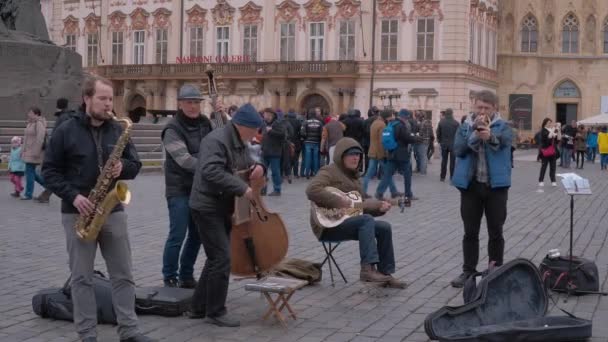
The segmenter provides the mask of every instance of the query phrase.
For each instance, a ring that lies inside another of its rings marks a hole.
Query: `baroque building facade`
[[[199,84],[204,94],[208,91],[205,69],[209,63],[213,67],[220,97],[226,105],[250,102],[259,108],[270,106],[284,110],[291,108],[301,111],[320,105],[325,111],[339,114],[353,108],[366,112],[370,105],[423,110],[437,123],[440,110],[451,107],[458,116],[470,112],[471,93],[484,89],[497,90],[497,51],[498,0],[378,0],[375,11],[371,0],[67,0],[43,0],[42,5],[52,39],[57,43],[80,53],[89,72],[109,78],[115,85],[115,109],[121,114],[145,111],[176,110],[176,93],[183,83]],[[204,112],[210,113],[209,103],[204,103]]]
[[[517,126],[532,133],[539,129],[542,120],[546,117],[568,124],[573,120],[579,120],[608,111],[608,83],[606,79],[608,72],[608,2],[603,0],[500,0],[498,76],[500,104],[501,111],[510,114]]]

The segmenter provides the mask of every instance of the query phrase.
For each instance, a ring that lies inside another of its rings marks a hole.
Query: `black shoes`
[[[188,313],[188,317],[191,319],[202,319],[206,317],[206,314],[203,312],[193,310]]]
[[[211,317],[207,317],[205,321],[208,323],[216,325],[222,327],[239,327],[241,323],[237,320],[232,319],[227,316],[229,315],[221,315],[223,316]]]
[[[190,280],[180,280],[179,283],[179,287],[182,288],[188,289],[192,289],[196,288],[197,284],[197,281],[193,279],[188,279]]]
[[[156,342],[156,340],[150,338],[142,334],[138,334],[138,335],[125,339],[121,339],[120,342]]]
[[[82,342],[97,342],[97,341],[96,337],[89,337],[82,339]]]
[[[464,284],[471,274],[463,272],[457,277],[451,281],[451,286],[455,288],[463,288],[464,286]]]
[[[179,287],[179,283],[177,279],[173,278],[168,278],[170,279],[165,279],[163,282],[165,287]]]

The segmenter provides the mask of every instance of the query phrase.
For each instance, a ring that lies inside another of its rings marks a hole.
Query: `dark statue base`
[[[34,106],[40,107],[45,117],[50,120],[56,109],[56,100],[61,97],[69,98],[71,108],[76,108],[81,102],[81,87],[83,75],[82,66],[82,57],[73,51],[51,44],[47,41],[22,32],[10,31],[10,34],[0,34],[0,94],[0,120],[24,120],[29,107]]]

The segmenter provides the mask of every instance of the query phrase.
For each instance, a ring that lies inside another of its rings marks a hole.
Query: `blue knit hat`
[[[251,128],[260,128],[263,124],[263,120],[257,111],[251,104],[247,103],[239,108],[233,116],[232,121],[234,124]]]
[[[398,114],[401,117],[410,117],[412,116],[412,112],[406,109],[401,109]]]

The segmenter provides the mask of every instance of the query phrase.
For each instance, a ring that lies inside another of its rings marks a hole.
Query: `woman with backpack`
[[[377,171],[380,164],[386,164],[386,155],[383,144],[383,132],[388,124],[394,120],[393,112],[389,110],[383,110],[370,127],[370,144],[368,152],[369,161],[367,170],[363,179],[363,186],[364,196],[369,197],[367,193],[369,182],[374,176],[378,176],[379,180],[381,178]],[[389,189],[392,195],[396,196],[400,195],[392,178],[390,179],[389,185]]]

